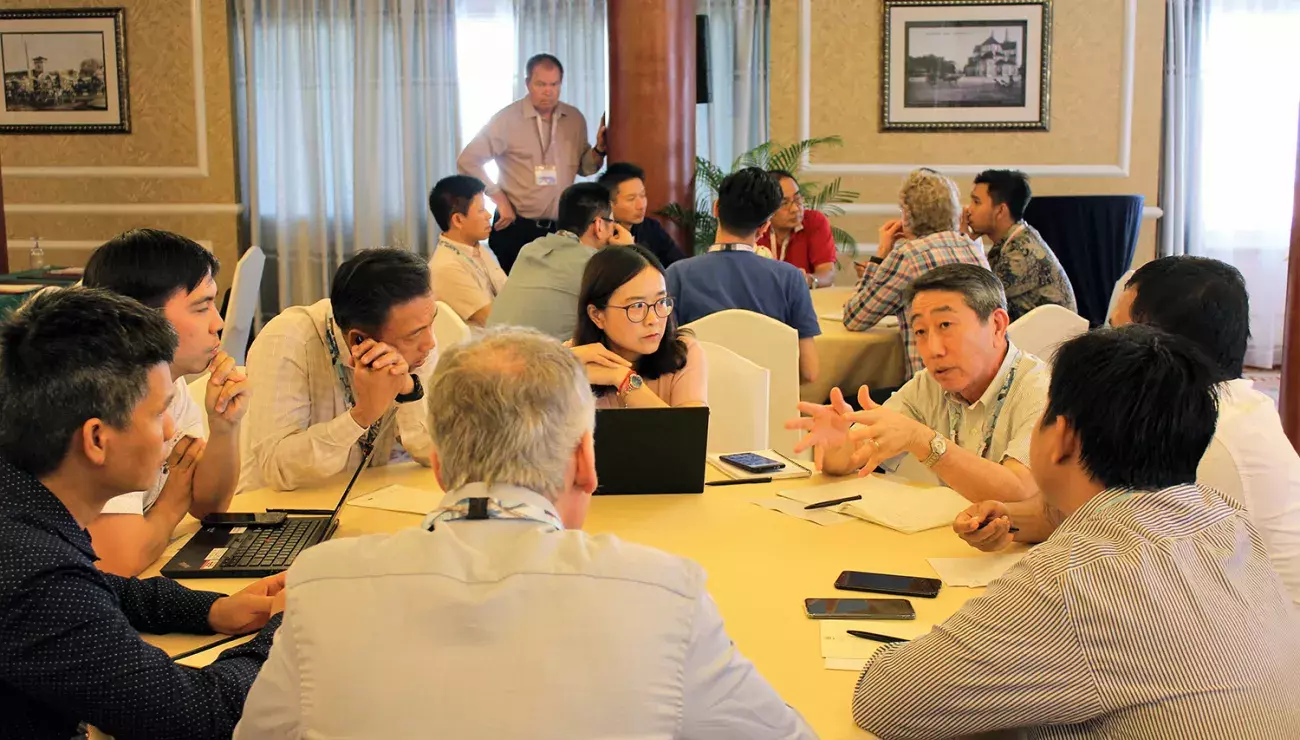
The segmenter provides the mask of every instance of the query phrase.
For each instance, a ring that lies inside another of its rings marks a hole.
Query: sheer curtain
[[[1294,196],[1297,118],[1300,100],[1300,3],[1293,0],[1206,0],[1208,16],[1200,69],[1201,87],[1199,153],[1199,238],[1190,242],[1189,251],[1233,263],[1244,274],[1250,291],[1252,337],[1245,362],[1252,367],[1272,367],[1280,363],[1285,293],[1286,264]]]
[[[1201,83],[1200,74],[1202,48],[1205,41],[1206,0],[1166,0],[1166,17],[1163,156],[1161,171],[1161,203],[1164,212],[1160,222],[1159,256],[1181,255],[1197,249],[1189,242],[1199,242],[1200,234],[1192,214],[1200,213],[1199,171]]]
[[[236,0],[236,79],[245,202],[249,204],[250,243],[264,248],[274,280],[263,281],[263,314],[326,297],[335,268],[357,250],[380,245],[401,246],[428,255],[437,237],[429,227],[426,200],[432,181],[454,172],[459,139],[454,0]]]
[[[514,0],[516,31],[516,55],[515,100],[524,97],[526,92],[524,64],[532,56],[539,53],[550,53],[560,59],[565,71],[560,99],[579,110],[587,120],[589,141],[594,142],[600,119],[608,110],[608,29],[606,0]]]
[[[697,106],[696,131],[697,155],[727,169],[740,154],[768,140],[769,104],[769,0],[696,0],[696,13],[708,17],[711,102]]]

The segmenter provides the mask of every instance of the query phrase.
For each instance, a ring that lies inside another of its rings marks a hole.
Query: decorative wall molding
[[[1031,176],[1054,177],[1094,177],[1125,178],[1129,176],[1132,138],[1137,12],[1137,0],[1125,0],[1121,75],[1120,86],[1121,103],[1119,120],[1120,138],[1117,164],[1035,164],[1013,163],[985,164],[898,164],[856,163],[812,164],[808,153],[804,154],[801,171],[834,175],[904,175],[921,166],[928,166],[951,176],[973,176],[986,169],[1001,168],[1018,169]],[[800,0],[799,47],[799,124],[798,135],[801,140],[811,138],[811,32],[812,0]]]
[[[896,217],[900,215],[900,210],[898,205],[894,203],[850,203],[838,205],[845,215],[862,216],[887,216]],[[1154,220],[1163,217],[1163,209],[1153,206],[1144,206],[1142,216],[1143,220]]]
[[[56,178],[206,178],[209,174],[209,162],[207,137],[206,92],[203,71],[203,44],[202,35],[201,0],[190,0],[192,47],[195,101],[194,107],[195,119],[197,163],[193,166],[58,166],[4,167],[3,177]]]
[[[140,214],[163,215],[189,215],[204,214],[237,215],[243,212],[245,206],[240,203],[63,203],[55,204],[33,203],[11,203],[4,206],[5,213],[10,215],[19,214],[74,214],[97,215],[136,215]]]

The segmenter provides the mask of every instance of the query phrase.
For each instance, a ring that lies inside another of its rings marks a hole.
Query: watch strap
[[[396,403],[409,403],[421,400],[424,396],[424,390],[421,382],[419,378],[416,374],[412,373],[411,378],[413,382],[413,387],[411,392],[406,394],[400,394],[395,397]]]

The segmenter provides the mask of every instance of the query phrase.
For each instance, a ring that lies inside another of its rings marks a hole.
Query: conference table
[[[869,737],[854,725],[849,707],[858,672],[826,669],[820,653],[820,623],[804,616],[804,598],[870,596],[834,590],[833,583],[843,569],[935,577],[926,557],[966,557],[977,555],[946,526],[909,536],[862,520],[825,527],[752,504],[754,499],[774,496],[779,491],[837,481],[817,473],[812,478],[706,488],[704,494],[619,496],[603,495],[594,498],[584,530],[592,534],[608,533],[695,560],[707,570],[709,588],[737,646],[790,705],[799,710],[823,739]],[[268,507],[333,509],[345,485],[345,476],[311,489],[292,492],[253,491],[236,496],[231,511],[261,511]],[[431,471],[409,463],[392,467],[367,469],[359,479],[349,498],[354,499],[393,483],[428,491],[428,508],[435,508],[442,495]],[[421,515],[344,505],[335,538],[391,532],[419,524]],[[937,599],[911,598],[919,624],[930,625],[943,620],[983,589],[943,587]],[[144,635],[147,641],[174,656],[201,650],[224,636]],[[194,579],[182,581],[191,588],[232,593],[252,581],[235,579]],[[187,517],[165,555],[143,575],[153,576],[199,525]],[[230,644],[200,654],[200,664],[212,660]],[[724,477],[710,467],[709,479]],[[880,631],[887,632],[890,623],[882,621]],[[375,675],[381,675],[384,667],[375,665]]]
[[[812,298],[822,332],[815,340],[820,362],[820,371],[816,382],[801,384],[800,395],[802,402],[825,403],[832,388],[838,386],[849,396],[853,396],[862,384],[875,388],[899,387],[905,381],[905,357],[902,337],[895,320],[891,316],[867,331],[853,332],[845,328],[840,317],[844,303],[854,294],[852,287],[831,287],[811,291]]]

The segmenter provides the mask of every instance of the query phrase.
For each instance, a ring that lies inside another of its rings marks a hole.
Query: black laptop
[[[707,407],[616,409],[597,409],[594,444],[599,485],[596,494],[659,494],[702,493],[704,488],[709,412]]]
[[[163,576],[175,579],[202,578],[257,578],[276,574],[287,569],[302,550],[328,539],[337,528],[338,516],[358,478],[369,462],[367,455],[355,471],[330,516],[306,516],[290,515],[281,525],[273,527],[243,527],[235,525],[203,526],[160,571]]]

